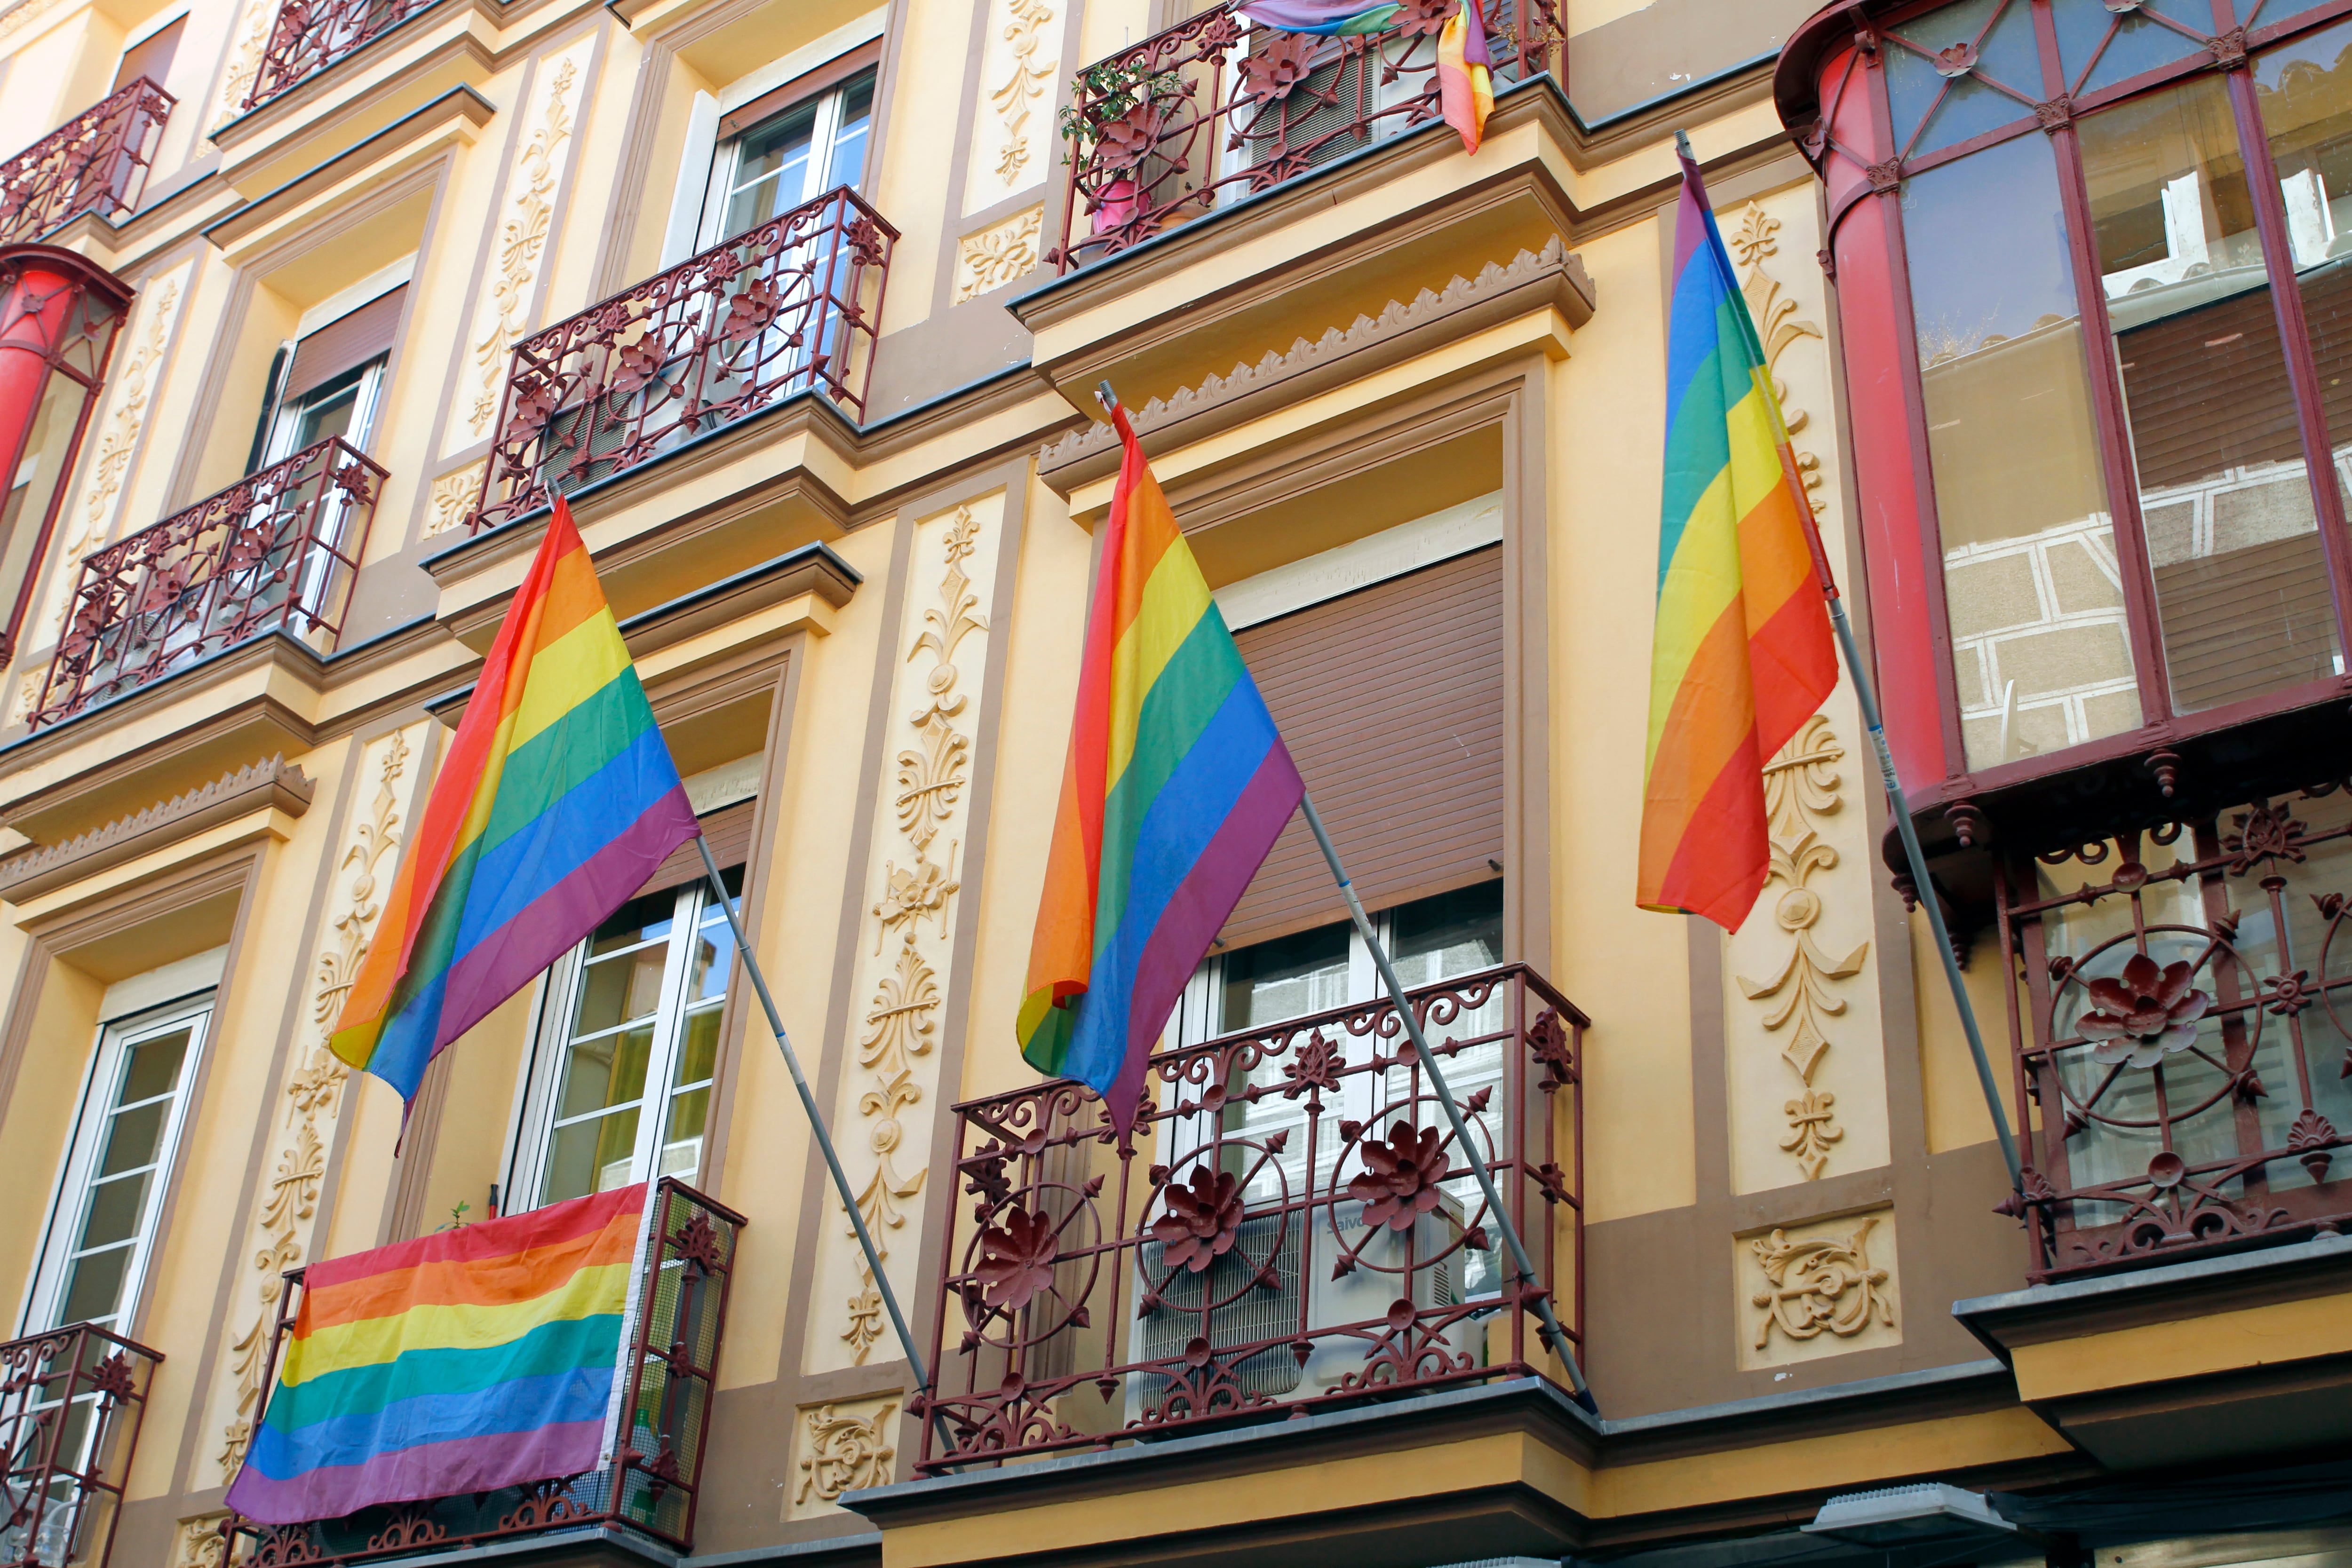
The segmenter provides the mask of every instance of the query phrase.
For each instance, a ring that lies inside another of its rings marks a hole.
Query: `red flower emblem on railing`
[[[1391,1128],[1387,1142],[1367,1141],[1360,1146],[1365,1170],[1349,1182],[1349,1196],[1364,1202],[1363,1221],[1367,1226],[1388,1225],[1391,1229],[1407,1229],[1419,1216],[1435,1211],[1440,1202],[1439,1184],[1449,1166],[1443,1149],[1444,1135],[1438,1129],[1416,1129],[1402,1119]]]
[[[1318,40],[1307,35],[1278,34],[1263,51],[1245,56],[1240,63],[1243,97],[1263,103],[1286,96],[1309,75]]]
[[[2191,989],[2192,965],[2182,960],[2160,967],[2146,954],[2136,954],[2126,964],[2120,977],[2089,980],[2087,989],[2099,1009],[2084,1014],[2077,1026],[2084,1036],[2100,1041],[2091,1053],[2096,1061],[2108,1065],[2123,1062],[2135,1067],[2151,1067],[2167,1056],[2188,1049],[2197,1038],[2197,1022],[2211,1006],[2212,998],[2201,989]]]
[[[1181,1267],[1198,1274],[1233,1248],[1244,1211],[1239,1184],[1233,1175],[1201,1166],[1194,1169],[1189,1185],[1171,1185],[1162,1195],[1167,1212],[1150,1227],[1153,1236],[1163,1244],[1163,1260],[1171,1270]]]
[[[1393,19],[1391,25],[1398,34],[1407,37],[1435,36],[1441,34],[1447,20],[1460,10],[1464,0],[1405,0],[1402,8]]]
[[[975,1271],[983,1285],[983,1299],[988,1305],[1008,1312],[1017,1311],[1052,1284],[1054,1265],[1059,1256],[1059,1240],[1051,1220],[1042,1213],[1032,1215],[1017,1205],[1006,1212],[1001,1223],[983,1231],[980,1243],[981,1256]]]
[[[1162,121],[1161,111],[1155,106],[1147,102],[1100,126],[1097,137],[1097,161],[1108,169],[1129,169],[1140,164],[1157,142]]]

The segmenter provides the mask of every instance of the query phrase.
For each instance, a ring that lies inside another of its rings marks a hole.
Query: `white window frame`
[[[544,975],[530,1055],[503,1184],[501,1213],[520,1213],[544,1206],[541,1191],[559,1124],[553,1112],[571,1044],[571,1030],[591,936],[565,954]],[[666,1145],[672,1101],[698,1085],[673,1085],[669,1081],[687,1037],[691,945],[713,905],[707,882],[698,879],[668,891],[676,897],[667,945],[660,998],[654,1017],[654,1044],[649,1052],[628,1181],[646,1180],[667,1173],[693,1184],[700,1178],[704,1161],[699,1151],[693,1167],[663,1173],[656,1156]],[[701,1086],[711,1090],[701,1145],[708,1149],[717,1097],[716,1060],[713,1077]],[[731,998],[734,957],[730,956],[728,996],[717,1005],[722,1014]],[[561,1124],[587,1120],[592,1112]]]
[[[112,1100],[131,1046],[187,1025],[190,1032],[151,1171],[152,1178],[133,1235],[131,1261],[124,1273],[116,1314],[105,1326],[124,1336],[138,1317],[165,1195],[175,1173],[195,1076],[206,1048],[217,999],[216,989],[204,992],[102,1024],[85,1074],[74,1123],[49,1202],[40,1250],[19,1317],[19,1336],[64,1326],[56,1321],[90,1197],[91,1174],[101,1155],[110,1114],[121,1108],[98,1102]]]
[[[736,193],[740,150],[747,137],[765,124],[814,100],[817,108],[811,131],[812,162],[821,155],[825,162],[814,169],[808,189],[818,193],[846,184],[855,187],[864,184],[866,157],[862,152],[859,168],[845,171],[830,167],[849,89],[875,78],[878,103],[878,71],[860,70],[814,94],[794,102],[735,136],[717,143],[710,161],[693,253],[698,254],[730,237],[726,226],[728,211]],[[870,149],[873,139],[872,113],[875,104],[868,104],[868,129],[861,149]]]
[[[363,453],[367,451],[381,398],[389,353],[379,355],[361,366],[350,429],[342,438],[351,446]],[[286,460],[301,448],[296,444],[302,416],[313,399],[309,395],[282,399],[272,411],[271,426],[261,466],[266,467]]]

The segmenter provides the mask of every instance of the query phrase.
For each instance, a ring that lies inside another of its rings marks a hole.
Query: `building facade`
[[[1435,37],[1457,0],[1404,0],[1378,33],[1335,41],[1265,30],[1201,0],[18,0],[0,17],[0,1165],[7,1563],[172,1568],[374,1562],[1436,1565],[1519,1559],[1734,1564],[2332,1563],[2352,1550],[2352,956],[2336,954],[2352,827],[2352,406],[2336,355],[2351,351],[2352,0],[1483,0],[1497,103],[1475,155],[1435,117]],[[1117,389],[1469,1113],[1456,1138],[1299,823],[1263,867],[1167,1026],[1135,1138],[1021,1062],[1013,1037],[1117,447],[1095,408]],[[868,1271],[694,851],[435,1063],[412,1108],[324,1049],[473,683],[559,496],[568,497],[884,1260]],[[1787,413],[1801,477],[1870,652],[1935,886],[1907,877],[1850,685],[1766,767],[1772,880],[1741,931],[1634,909],[1678,129],[1688,131]],[[609,1458],[583,1477],[280,1528],[227,1512],[307,1264],[641,1180],[657,1184]],[[2015,1184],[1918,900],[1945,909],[2022,1168]],[[1486,1165],[1577,1362],[1545,1348],[1473,1163]],[[906,1306],[928,1389],[893,1329],[883,1284]]]

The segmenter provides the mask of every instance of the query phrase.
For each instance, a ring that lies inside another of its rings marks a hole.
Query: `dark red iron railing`
[[[517,344],[473,529],[492,528],[551,503],[552,497],[646,462],[688,440],[812,388],[862,416],[895,230],[845,186],[712,247]]]
[[[621,1353],[623,1431],[611,1458],[593,1470],[485,1494],[467,1493],[369,1510],[348,1517],[291,1525],[267,1525],[232,1516],[222,1525],[237,1562],[254,1568],[351,1563],[562,1530],[621,1526],[687,1553],[692,1547],[700,1472],[742,1217],[673,1178],[662,1178],[649,1197],[654,1238],[632,1295],[633,1329]],[[289,1270],[264,1384],[274,1383],[277,1356],[298,1312],[301,1270]]]
[[[87,212],[112,220],[135,209],[174,98],[142,76],[0,165],[0,245],[34,241]]]
[[[95,1326],[78,1324],[0,1344],[0,1568],[64,1568],[68,1562],[106,1568],[153,1371],[163,1354]]]
[[[249,111],[348,57],[413,16],[435,4],[436,0],[283,0],[252,85],[240,108]]]
[[[385,471],[341,439],[329,439],[248,476],[223,492],[84,558],[58,651],[29,724],[37,729],[169,674],[205,656],[281,627],[325,653],[337,636]]]
[[[2003,973],[2023,977],[2009,997],[2019,1115],[2025,1131],[2032,1276],[2036,1281],[2305,1237],[2352,1225],[2352,786],[2339,779],[2295,794],[2038,856],[2014,852],[2000,865],[1996,896]]]
[[[1145,1106],[1129,1143],[1117,1142],[1100,1100],[1063,1080],[959,1104],[954,1177],[972,1204],[941,1241],[936,1396],[927,1403],[922,1473],[1011,1456],[1108,1446],[1225,1420],[1259,1420],[1408,1389],[1423,1390],[1544,1371],[1531,1295],[1521,1297],[1473,1167],[1486,1165],[1571,1337],[1581,1338],[1580,1011],[1526,967],[1512,964],[1407,993],[1472,1123],[1472,1149],[1459,1145],[1390,1003],[1339,1009],[1152,1056]]]
[[[1238,198],[1283,183],[1371,142],[1433,121],[1441,114],[1435,66],[1438,34],[1462,0],[1406,0],[1390,30],[1375,35],[1331,39],[1247,26],[1228,1],[1081,70],[1062,125],[1070,145],[1063,235],[1048,256],[1064,273],[1114,254]],[[1497,88],[1553,69],[1562,33],[1557,0],[1475,0],[1482,7]]]

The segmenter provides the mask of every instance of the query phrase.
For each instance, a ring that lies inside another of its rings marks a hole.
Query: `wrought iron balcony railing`
[[[436,0],[283,0],[242,109],[250,111],[352,55],[379,37],[434,4]]]
[[[1436,60],[1437,37],[1462,0],[1405,0],[1391,28],[1378,34],[1331,39],[1248,26],[1229,0],[1079,71],[1062,128],[1070,143],[1063,235],[1048,256],[1064,273],[1115,254],[1244,195],[1269,189],[1378,140],[1431,122],[1440,116]],[[1496,88],[1552,69],[1562,33],[1557,0],[1475,0],[1482,7]]]
[[[96,1326],[77,1324],[0,1344],[0,1565],[10,1568],[65,1568],[69,1563],[106,1568],[152,1378],[162,1354]]]
[[[960,1104],[953,1176],[975,1202],[941,1242],[937,1396],[928,1403],[921,1470],[1125,1442],[1212,1423],[1543,1371],[1532,1293],[1521,1296],[1474,1172],[1486,1166],[1570,1336],[1581,1336],[1580,1012],[1527,967],[1512,964],[1408,992],[1470,1120],[1474,1148],[1460,1147],[1390,1003],[1341,1008],[1152,1056],[1146,1104],[1129,1143],[1117,1143],[1099,1099],[1064,1080]]]
[[[654,1239],[633,1291],[629,1333],[617,1367],[625,1395],[619,1406],[628,1429],[609,1445],[613,1457],[593,1470],[485,1494],[471,1492],[368,1510],[348,1517],[289,1525],[266,1525],[232,1515],[223,1525],[235,1561],[261,1568],[303,1563],[323,1568],[587,1527],[623,1526],[686,1554],[692,1547],[701,1465],[742,1217],[673,1178],[662,1178],[650,1197]],[[274,1381],[277,1358],[299,1306],[299,1270],[289,1271],[265,1383]]]
[[[338,634],[385,470],[338,438],[330,438],[251,475],[227,489],[85,558],[67,615],[62,641],[29,722],[37,729],[165,676],[205,656],[274,630],[284,629],[325,653]]]
[[[0,245],[34,241],[87,212],[113,221],[135,209],[174,98],[142,76],[0,165]]]
[[[2292,795],[2040,855],[2011,852],[1998,867],[1996,899],[2003,974],[2023,977],[2009,995],[2020,1123],[2025,1129],[2032,1277],[2037,1281],[2282,1241],[2352,1225],[2352,787],[2338,779]]]
[[[644,463],[691,439],[804,391],[815,390],[862,416],[895,230],[848,187],[841,187],[688,259],[517,344],[473,529],[494,528],[551,503],[552,497]]]

